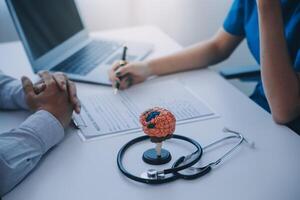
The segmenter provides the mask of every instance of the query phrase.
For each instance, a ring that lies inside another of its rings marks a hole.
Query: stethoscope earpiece
[[[238,132],[237,131],[233,131],[232,129],[225,127],[223,128],[223,132],[232,133],[242,137],[243,139],[250,148],[254,149],[255,147],[255,142],[250,140],[247,138],[246,138]]]

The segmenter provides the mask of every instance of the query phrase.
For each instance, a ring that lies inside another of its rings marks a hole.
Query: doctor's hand
[[[80,101],[77,96],[77,90],[74,82],[70,81],[67,76],[64,73],[58,72],[54,73],[52,73],[50,74],[55,81],[60,90],[68,93],[69,99],[73,106],[75,111],[77,114],[80,113],[81,107]],[[41,80],[34,84],[34,87],[33,87],[35,94],[38,94],[44,91],[46,87],[46,86],[41,74],[44,72],[40,72],[39,75],[41,79]]]
[[[22,82],[23,88],[25,95],[26,101],[29,107],[32,111],[45,110],[50,113],[58,119],[64,128],[65,128],[69,125],[73,111],[73,105],[69,100],[69,96],[67,92],[61,90],[52,76],[47,72],[43,72],[41,75],[45,85],[43,90],[37,95],[34,90],[34,86],[30,79],[26,77],[22,77]]]
[[[109,72],[109,77],[113,85],[113,87],[117,87],[119,89],[123,90],[128,88],[135,84],[137,84],[145,81],[148,77],[152,75],[152,74],[147,62],[140,62],[126,63],[126,65],[122,66],[120,66],[120,61],[114,64]]]

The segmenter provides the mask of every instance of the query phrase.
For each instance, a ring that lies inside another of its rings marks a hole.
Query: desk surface
[[[158,186],[151,186],[130,181],[119,173],[116,163],[116,155],[121,146],[127,141],[137,136],[137,134],[125,135],[87,142],[82,142],[74,130],[70,130],[63,142],[46,155],[34,172],[29,175],[21,184],[3,198],[5,200],[51,200],[70,199],[75,200],[90,199],[118,199],[135,200],[172,199],[176,200],[201,198],[206,199],[273,199],[300,199],[300,175],[299,171],[300,159],[300,137],[284,126],[279,126],[274,123],[270,115],[257,106],[216,73],[210,70],[206,69],[162,77],[152,81],[161,81],[174,78],[179,79],[187,85],[215,111],[219,114],[220,118],[197,122],[178,126],[177,132],[192,137],[203,145],[224,135],[220,132],[225,125],[241,132],[256,143],[256,149],[249,149],[245,144],[224,163],[209,174],[197,180],[191,181],[180,180],[172,183]],[[158,29],[153,27],[142,27],[113,31],[103,32],[92,35],[96,37],[101,36],[113,38],[145,41],[149,41],[155,44],[155,51],[151,56],[163,55],[180,49],[179,45]],[[19,77],[23,74],[32,75],[30,67],[20,43],[14,43],[0,44],[0,68],[8,74]],[[22,112],[0,112],[0,132],[18,125],[28,115]],[[91,93],[102,90],[111,90],[111,88],[100,86],[84,84],[78,84],[79,93]],[[136,165],[135,171],[139,172],[143,169],[148,169],[143,164],[135,163],[140,161],[131,152],[127,160]],[[225,150],[217,149],[214,154],[207,154],[207,159],[220,154]],[[176,156],[176,151],[171,153]]]

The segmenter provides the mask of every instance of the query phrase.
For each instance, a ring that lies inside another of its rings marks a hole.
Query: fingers
[[[74,83],[68,79],[66,75],[60,72],[59,72],[52,74],[48,73],[50,72],[42,71],[44,72],[40,72],[39,75],[41,77],[45,84],[45,87],[54,85],[58,87],[61,91],[65,92],[68,94],[69,100],[73,106],[76,113],[80,113],[81,107],[81,105],[77,95],[76,87]],[[41,88],[35,88],[38,90]]]
[[[70,100],[73,106],[76,113],[80,113],[81,107],[80,100],[78,99],[76,86],[75,83],[69,80],[67,82],[68,91]]]
[[[26,96],[31,97],[31,98],[35,96],[33,85],[33,84],[29,78],[24,76],[21,79],[24,92]]]
[[[113,83],[113,88],[120,89],[121,80],[116,80],[114,84]]]
[[[44,91],[46,88],[46,84],[44,82],[40,82],[42,83],[35,84],[33,87],[35,94],[37,94],[37,95]]]
[[[130,65],[127,65],[127,62],[123,61],[119,61],[115,63],[109,73],[109,77],[112,83],[113,83],[113,87],[119,89],[124,88],[124,86],[121,87],[121,85],[124,85],[124,82],[123,84],[121,83],[123,78],[125,78],[122,76],[124,76],[130,72]]]
[[[109,71],[109,78],[111,82],[115,82],[117,78],[115,74],[115,72],[120,66],[119,62],[115,62],[112,67]]]
[[[132,76],[128,75],[125,75],[122,79],[119,85],[119,89],[124,90],[132,86],[133,84],[133,80]]]
[[[109,73],[108,73],[110,81],[112,82],[113,88],[115,88],[119,89],[120,87],[120,82],[121,80],[116,76],[115,72],[120,66],[120,62],[115,62],[112,67],[109,71]]]
[[[38,74],[41,78],[41,79],[37,84],[36,83],[34,88],[35,88],[37,92],[40,88],[36,87],[41,83],[44,83],[46,87],[46,85],[52,84],[54,83],[53,80],[54,80],[56,84],[61,91],[67,91],[67,83],[68,79],[65,74],[60,72],[55,72],[57,73],[52,74],[48,72],[42,72]],[[42,87],[44,87],[43,85]]]
[[[126,65],[126,66],[118,68],[115,72],[115,76],[119,78],[123,77],[124,76],[129,73],[130,73],[131,69],[129,65]]]
[[[130,69],[129,64],[128,66],[126,61],[119,61],[115,63],[110,71],[110,73],[109,73],[111,81],[113,81],[117,78],[119,78],[127,73],[129,73]]]
[[[65,91],[67,91],[67,83],[68,79],[64,73],[58,72],[53,74],[52,75],[53,79],[57,82],[56,83],[60,89],[60,90]]]
[[[120,61],[116,61],[113,65],[112,67],[112,71],[116,71],[120,66]]]
[[[115,71],[111,70],[110,70],[108,74],[109,76],[110,81],[113,83],[116,81],[120,81],[120,79],[116,76]]]
[[[47,86],[51,86],[55,84],[53,83],[57,84],[56,83],[52,76],[49,72],[45,71],[41,71],[43,72],[39,72],[38,74],[43,80],[46,85]]]
[[[43,83],[45,82],[41,79],[39,80],[38,81],[34,83],[34,86],[38,85],[42,83]]]
[[[126,66],[120,68],[115,72],[115,76],[119,79],[116,82],[115,87],[122,90],[126,89],[132,85],[132,76],[130,74],[130,67]]]

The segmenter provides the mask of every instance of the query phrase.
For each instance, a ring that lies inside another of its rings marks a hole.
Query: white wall
[[[88,28],[92,31],[117,28],[140,25],[149,24],[155,25],[159,27],[181,44],[186,46],[210,37],[213,34],[221,27],[224,19],[230,7],[232,0],[77,0],[80,10]],[[0,41],[16,40],[17,38],[7,11],[4,0],[0,0]],[[239,49],[238,53],[234,54],[231,59],[221,65],[242,65],[253,64],[254,62],[250,55],[244,43]]]
[[[210,37],[221,26],[229,8],[232,0],[112,0],[108,1],[100,0],[77,0],[87,25],[92,30],[100,30],[110,28],[115,28],[127,26],[147,24],[152,24],[160,27],[183,45],[188,45],[200,40]]]
[[[128,26],[133,26],[147,24],[155,25],[159,27],[183,46],[187,46],[210,37],[221,27],[233,0],[112,0],[108,1],[100,0],[78,0],[79,6],[81,7],[83,16],[86,20],[87,27],[91,30],[100,30],[110,28],[116,28]],[[250,55],[245,41],[229,59],[217,66],[226,66],[255,65],[256,63]]]
[[[133,25],[132,20],[133,15],[131,10],[134,8],[131,5],[131,0],[76,0],[87,27],[92,31],[102,30],[109,29],[120,28],[128,26]]]
[[[161,27],[170,35],[175,38],[183,45],[188,45],[200,40],[208,38],[217,31],[222,24],[232,0],[159,0],[134,0],[136,7],[136,17],[135,23],[140,24],[146,23],[155,24]]]

